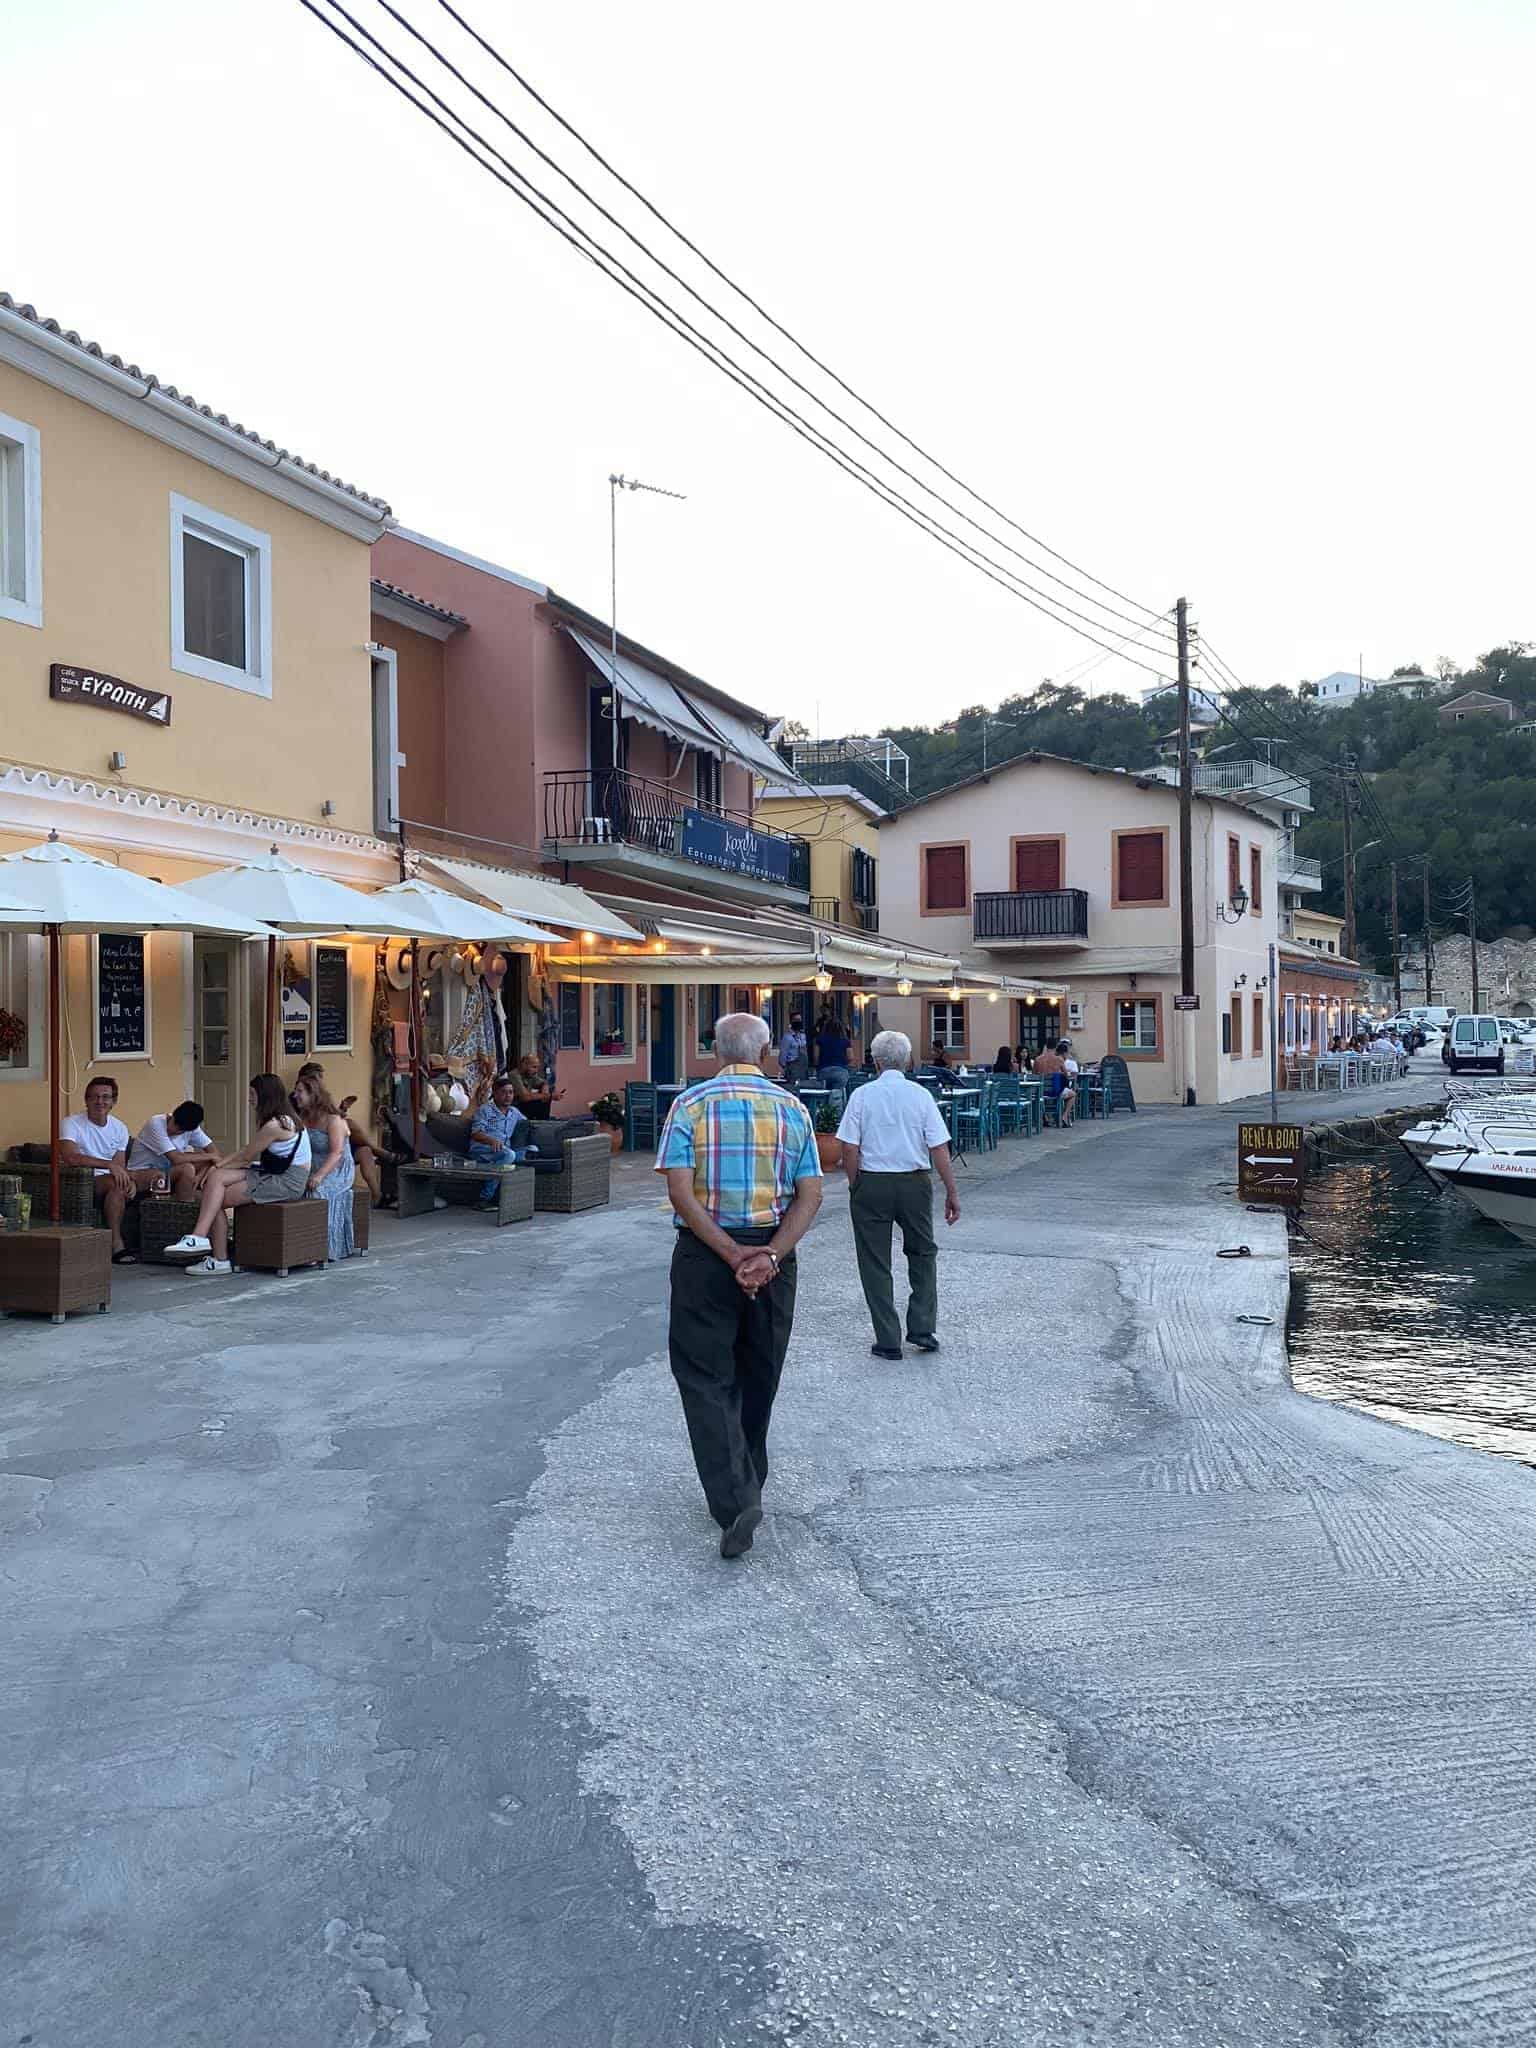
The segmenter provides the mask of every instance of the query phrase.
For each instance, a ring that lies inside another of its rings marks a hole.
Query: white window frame
[[[1293,993],[1284,996],[1284,1035],[1283,1048],[1285,1052],[1291,1053],[1297,1050],[1297,998]]]
[[[100,1004],[100,935],[91,935],[90,944],[91,1064],[109,1066],[141,1062],[152,1063],[154,1056],[154,973],[153,934],[143,933],[144,989],[144,1048],[130,1052],[104,1050],[99,1043]]]
[[[268,698],[272,696],[271,536],[174,492],[170,499],[171,668],[178,672]],[[187,534],[241,555],[245,560],[246,662],[242,668],[192,652],[185,645],[183,537]]]
[[[1158,1005],[1155,999],[1137,995],[1116,997],[1114,1024],[1115,1044],[1113,1050],[1118,1054],[1132,1053],[1161,1058],[1162,1050],[1158,1034]],[[1133,1043],[1127,1045],[1123,1040],[1120,1011],[1127,1006],[1134,1006],[1135,1016],[1134,1020]],[[1150,1045],[1142,1041],[1143,1012],[1150,1016],[1152,1036]]]
[[[372,693],[375,831],[381,836],[399,836],[401,815],[400,772],[409,763],[399,747],[399,694],[397,653],[392,649],[377,644],[370,649]]]
[[[44,1073],[46,942],[42,937],[19,931],[0,931],[0,1006],[24,1014],[27,1027],[29,1059],[25,1065],[0,1064],[0,1083],[41,1079]]]
[[[621,982],[594,982],[591,986],[591,1049],[590,1060],[593,1065],[614,1064],[634,1064],[637,1057],[637,1015],[640,1000],[649,1001],[649,989],[643,985],[626,984]],[[597,1009],[598,990],[609,987],[621,987],[627,991],[624,1003],[625,1021],[625,1049],[619,1053],[603,1053],[598,1050],[599,1035]]]
[[[957,1003],[947,998],[929,998],[927,1008],[928,1035],[926,1044],[920,1056],[924,1062],[934,1046],[940,1046],[947,1052],[967,1052],[968,1007],[964,999]],[[938,1021],[940,1012],[946,1012],[944,1035],[939,1034]],[[959,1020],[959,1035],[955,1036],[954,1021],[957,1015]]]
[[[40,433],[36,427],[0,412],[0,443],[9,444],[4,465],[8,469],[13,460],[20,463],[21,478],[20,493],[23,528],[22,590],[20,596],[9,596],[0,586],[0,619],[35,628],[43,626],[42,577],[42,514]]]

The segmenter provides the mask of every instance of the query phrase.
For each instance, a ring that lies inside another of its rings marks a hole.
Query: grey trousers
[[[937,1252],[932,1220],[933,1174],[927,1170],[899,1173],[872,1173],[861,1170],[851,1194],[850,1206],[860,1278],[879,1347],[899,1350],[903,1328],[894,1303],[892,1272],[893,1227],[900,1226],[910,1286],[906,1323],[909,1339],[935,1335],[937,1315]]]

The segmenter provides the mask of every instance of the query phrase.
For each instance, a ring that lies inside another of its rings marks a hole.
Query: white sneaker
[[[229,1275],[232,1271],[232,1262],[209,1256],[184,1267],[184,1271],[190,1275],[207,1277]]]
[[[176,1241],[166,1246],[163,1255],[166,1259],[173,1260],[197,1258],[211,1253],[211,1243],[208,1237],[190,1231]]]

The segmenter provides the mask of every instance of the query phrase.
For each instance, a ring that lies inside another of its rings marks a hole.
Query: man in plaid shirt
[[[720,1555],[733,1559],[751,1548],[768,1469],[766,1446],[770,1417],[790,1338],[796,1290],[795,1246],[813,1221],[821,1200],[821,1173],[811,1120],[802,1102],[766,1077],[760,1066],[772,1035],[761,1017],[740,1013],[720,1017],[714,1035],[720,1071],[676,1097],[662,1134],[655,1170],[664,1174],[678,1227],[671,1269],[669,1358],[682,1400],[694,1458],[711,1513],[721,1528]]]

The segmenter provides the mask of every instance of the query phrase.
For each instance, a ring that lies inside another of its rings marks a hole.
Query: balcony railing
[[[837,923],[839,919],[840,899],[834,896],[817,896],[813,895],[810,900],[809,908],[811,917],[820,922]]]
[[[811,917],[817,921],[844,925],[848,928],[868,932],[878,932],[878,909],[876,905],[854,903],[845,911],[839,898],[827,896],[811,896],[809,907]]]
[[[1282,885],[1321,887],[1322,873],[1320,860],[1298,856],[1281,851],[1278,862],[1278,879]]]
[[[1216,759],[1192,762],[1192,785],[1197,792],[1233,795],[1265,800],[1287,809],[1308,810],[1312,809],[1309,783],[1263,761]],[[1177,764],[1170,761],[1149,772],[1170,783],[1177,783]]]
[[[979,942],[1086,939],[1088,935],[1088,892],[1078,889],[976,893],[973,897],[973,936]]]
[[[615,769],[593,771],[558,771],[545,774],[544,825],[545,838],[559,846],[628,847],[725,873],[777,884],[801,895],[809,893],[810,847],[802,837],[765,830],[745,815],[712,805],[687,803],[676,789]]]

